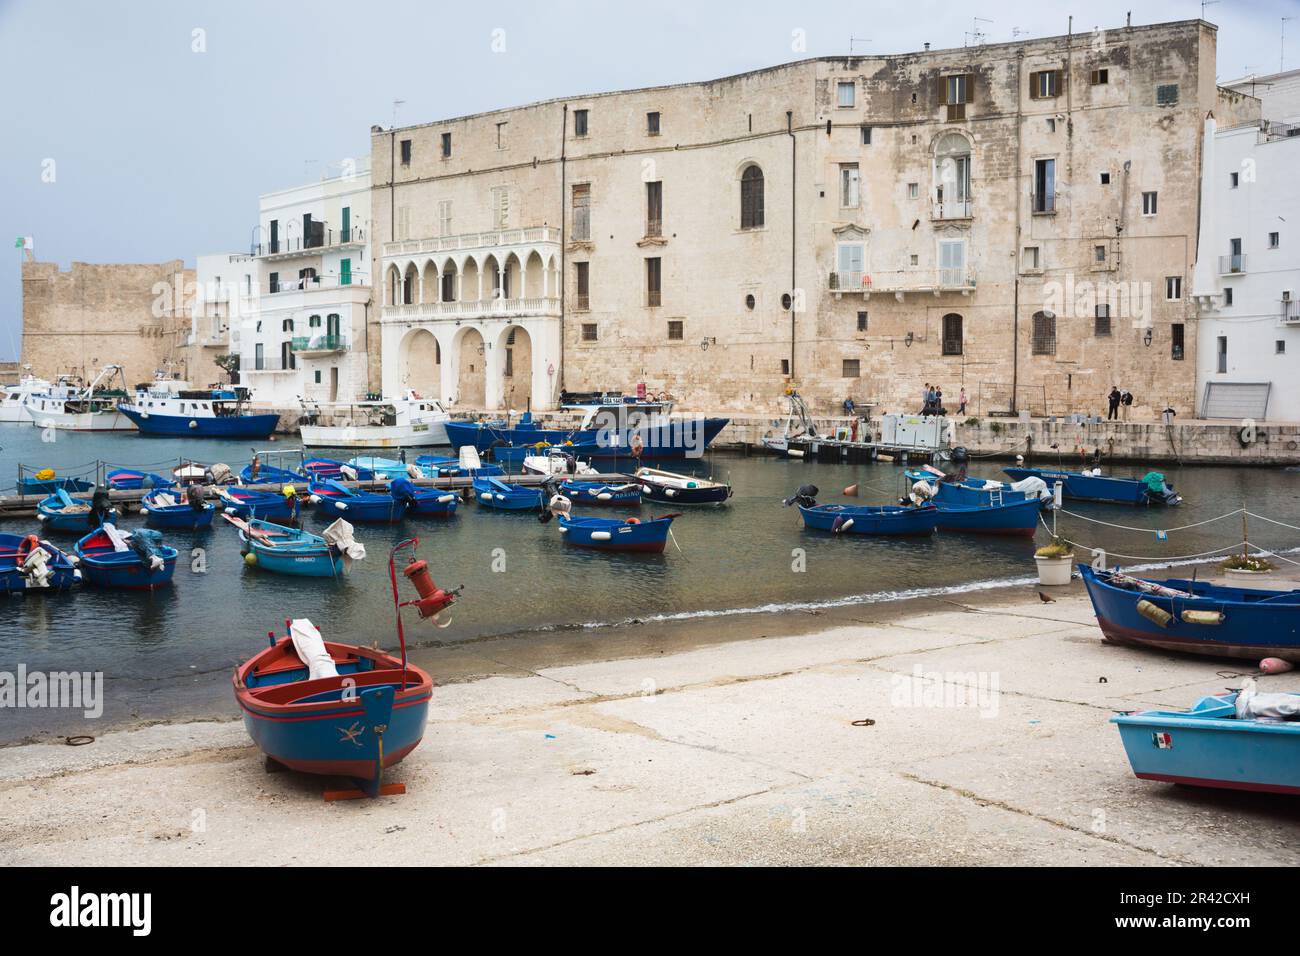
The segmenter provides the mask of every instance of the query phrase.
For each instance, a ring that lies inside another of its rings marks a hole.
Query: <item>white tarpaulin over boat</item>
[[[308,680],[312,680],[325,677],[337,677],[337,671],[334,661],[325,646],[320,632],[309,619],[293,619],[290,625],[290,636],[299,659],[309,668]]]
[[[354,540],[352,525],[343,519],[338,519],[322,531],[321,535],[325,541],[343,555],[345,566],[350,566],[351,561],[365,559],[366,551],[364,545]]]

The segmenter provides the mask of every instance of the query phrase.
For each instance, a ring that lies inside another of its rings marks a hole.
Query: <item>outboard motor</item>
[[[544,524],[549,522],[554,517],[562,515],[567,517],[571,511],[571,500],[559,492],[558,485],[553,478],[548,477],[541,485],[542,496],[548,502],[540,511],[538,517],[539,522]]]
[[[208,492],[206,486],[201,483],[196,483],[186,487],[185,492],[186,499],[192,510],[199,512],[205,510]]]
[[[392,480],[390,487],[390,493],[393,499],[404,503],[409,509],[416,504],[416,488],[410,480],[402,478]]]
[[[959,483],[966,480],[969,463],[969,452],[965,446],[956,446],[951,450],[949,458],[953,468],[951,472],[945,474],[943,481],[950,483]]]
[[[107,490],[103,488],[97,488],[92,495],[91,506],[87,516],[90,528],[97,528],[112,516],[112,505],[110,496]]]
[[[783,500],[783,504],[788,507],[796,504],[802,507],[814,507],[816,504],[816,497],[819,492],[818,486],[810,484],[804,484],[799,487],[793,495]]]

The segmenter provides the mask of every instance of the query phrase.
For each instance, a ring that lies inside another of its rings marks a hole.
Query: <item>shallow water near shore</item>
[[[369,555],[343,581],[287,578],[243,566],[237,533],[221,521],[205,532],[165,534],[182,555],[173,586],[151,594],[83,589],[73,593],[0,598],[0,671],[91,671],[105,674],[105,720],[161,718],[178,713],[234,713],[228,682],[234,665],[265,645],[267,631],[282,632],[285,618],[309,617],[332,639],[391,647],[397,644],[387,555],[393,544],[414,534],[438,584],[465,588],[445,631],[407,619],[408,643],[428,646],[509,633],[522,642],[562,628],[587,628],[594,647],[602,625],[631,621],[699,620],[701,628],[719,616],[821,604],[874,603],[909,597],[923,600],[1022,579],[1033,572],[1031,539],[941,534],[927,540],[836,536],[803,530],[797,509],[783,508],[780,500],[804,482],[819,485],[821,502],[841,501],[844,486],[860,483],[859,503],[892,503],[904,489],[902,469],[895,465],[839,466],[719,454],[666,467],[729,480],[736,493],[725,507],[691,508],[673,524],[673,539],[664,555],[604,554],[564,546],[555,523],[540,524],[534,514],[498,514],[464,502],[453,520],[411,520],[399,526],[356,526]],[[1241,516],[1171,533],[1161,541],[1155,530],[1193,524],[1241,508],[1300,527],[1300,474],[1279,469],[1163,468],[1187,501],[1180,509],[1137,508],[1066,502],[1067,510],[1094,520],[1060,516],[1060,532],[1085,545],[1106,548],[1120,564],[1197,554],[1241,542]],[[146,438],[129,434],[60,434],[49,444],[34,427],[0,425],[0,489],[14,485],[19,464],[71,474],[93,460],[163,471],[181,457],[241,467],[252,453],[243,443]],[[42,732],[74,733],[67,712],[20,709],[6,712],[0,724],[0,743]],[[1300,546],[1300,532],[1251,519],[1250,541],[1271,550]],[[629,509],[585,509],[585,513],[649,516],[672,508],[649,504]],[[36,530],[36,520],[0,519],[0,530],[17,534]],[[970,473],[997,478],[1001,463],[975,461]],[[307,511],[304,526],[319,531],[325,524]],[[120,521],[127,530],[142,525],[134,513]],[[1115,474],[1141,474],[1144,469],[1120,467]],[[70,548],[75,538],[61,535],[55,541]]]

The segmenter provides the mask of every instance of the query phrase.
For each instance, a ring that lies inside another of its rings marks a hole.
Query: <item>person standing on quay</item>
[[[962,415],[966,414],[966,410],[968,402],[967,395],[964,385],[960,388],[959,395],[959,405],[958,414]]]
[[[1118,411],[1121,398],[1121,394],[1117,386],[1113,386],[1111,391],[1108,396],[1108,413],[1107,420],[1113,420],[1118,418]]]

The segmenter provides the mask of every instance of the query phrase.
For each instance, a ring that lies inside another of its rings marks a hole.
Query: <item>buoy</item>
[[[1259,665],[1260,673],[1267,674],[1276,674],[1288,672],[1294,669],[1294,665],[1287,661],[1273,657],[1262,659]]]
[[[610,540],[611,536],[609,532],[605,531],[592,531],[591,536],[592,540],[605,541]]]
[[[1222,611],[1204,610],[1184,610],[1180,616],[1185,623],[1203,625],[1216,626],[1224,622],[1225,616]]]
[[[190,420],[187,426],[191,429],[195,429],[199,426],[196,420]]]
[[[1162,627],[1167,627],[1172,620],[1172,615],[1153,603],[1144,599],[1138,601],[1136,608],[1139,614],[1156,624]]]
[[[847,496],[857,497],[859,492],[859,485],[856,483],[845,488],[843,494]]]
[[[335,502],[335,505],[338,510],[347,510],[347,505],[343,502]]]
[[[608,492],[602,492],[597,495],[597,500],[606,501],[611,499],[612,495]]]
[[[250,552],[244,555],[244,561],[246,565],[253,566],[258,563],[257,554]]]

